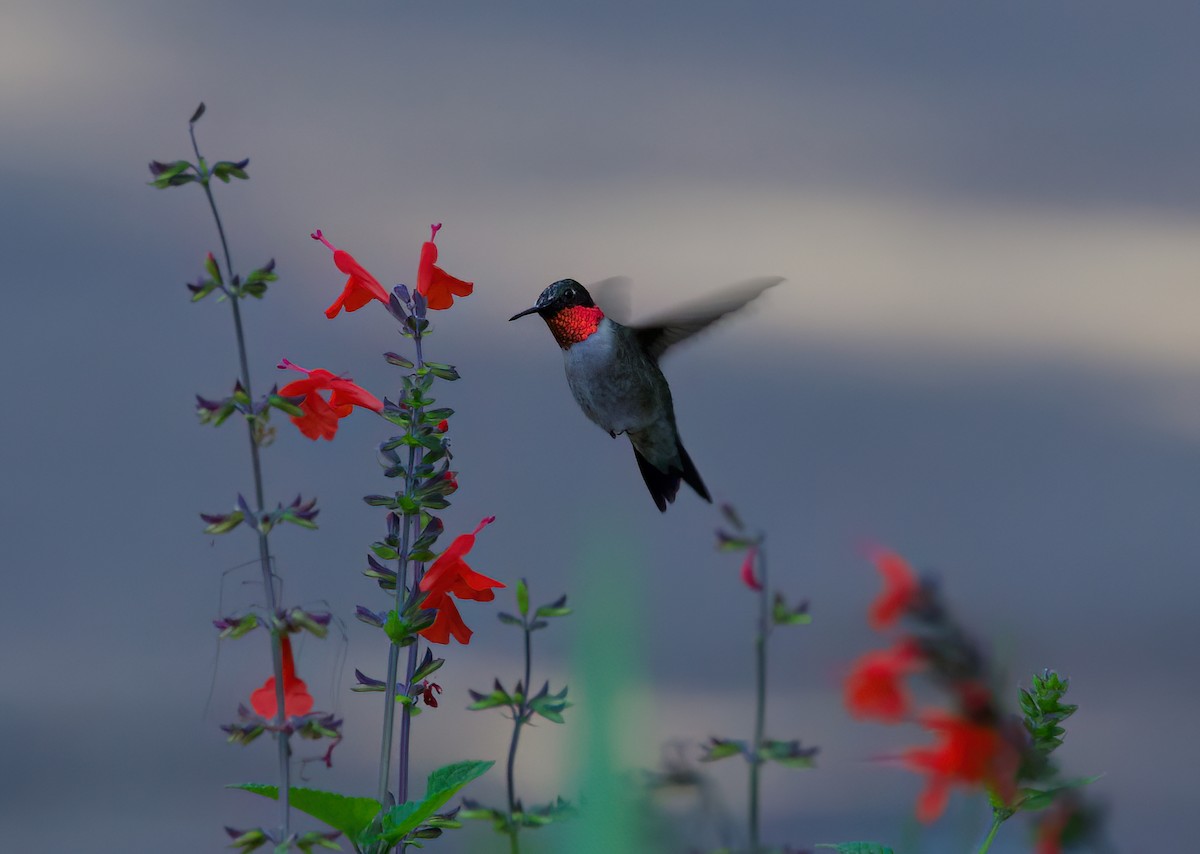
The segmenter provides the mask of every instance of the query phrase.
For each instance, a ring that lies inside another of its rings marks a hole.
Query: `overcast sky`
[[[1192,4],[933,4],[801,3],[418,4],[394,2],[106,3],[10,0],[0,12],[0,221],[9,297],[0,326],[9,389],[2,420],[4,620],[0,621],[0,818],[6,850],[207,853],[225,844],[221,826],[273,822],[275,812],[222,784],[273,775],[270,745],[226,747],[218,728],[267,674],[260,637],[216,648],[210,618],[257,600],[251,572],[230,570],[255,555],[249,536],[203,537],[195,512],[223,510],[249,485],[242,431],[197,426],[192,395],[223,396],[237,371],[227,309],[210,301],[190,306],[183,287],[218,241],[198,189],[151,190],[146,162],[190,156],[186,120],[201,99],[200,145],[209,160],[250,158],[250,182],[215,188],[239,270],[276,258],[281,281],[246,311],[253,377],[265,389],[280,357],[349,374],[379,395],[393,394],[398,375],[377,354],[403,345],[383,311],[323,317],[341,283],[327,251],[307,237],[318,226],[387,284],[412,281],[429,222],[441,222],[441,264],[477,290],[436,321],[428,357],[457,364],[465,379],[446,388],[461,488],[445,520],[451,533],[498,515],[476,546],[477,568],[510,584],[527,575],[539,600],[568,592],[585,613],[539,637],[535,669],[580,695],[565,727],[539,726],[523,744],[519,772],[530,801],[578,794],[572,743],[589,718],[579,650],[616,585],[638,663],[630,668],[624,761],[644,767],[666,741],[748,733],[752,600],[736,583],[736,560],[711,550],[715,511],[685,490],[666,515],[656,513],[627,446],[591,426],[570,400],[557,348],[539,321],[504,322],[554,280],[632,276],[635,318],[755,275],[787,277],[754,307],[666,358],[682,437],[711,491],[768,532],[772,570],[784,589],[813,600],[814,626],[775,638],[769,731],[822,746],[819,771],[768,775],[766,838],[781,844],[875,838],[902,847],[920,779],[869,760],[923,738],[917,729],[852,723],[840,707],[839,675],[877,641],[863,619],[877,582],[861,545],[887,543],[942,577],[947,595],[1018,682],[1046,666],[1070,675],[1077,713],[1060,756],[1071,774],[1105,774],[1092,791],[1111,805],[1111,837],[1119,851],[1186,847],[1195,763],[1196,534],[1200,363],[1200,113],[1195,108],[1200,14]],[[331,443],[311,444],[283,421],[265,463],[271,500],[318,495],[321,529],[273,537],[291,602],[330,604],[348,637],[301,646],[298,665],[321,705],[347,717],[337,766],[309,782],[361,795],[373,791],[379,703],[347,691],[353,666],[379,675],[386,654],[376,635],[352,620],[354,605],[386,606],[359,570],[382,519],[358,498],[388,488],[373,460],[386,423],[357,413]],[[420,719],[415,775],[456,758],[502,758],[509,728],[501,717],[465,713],[466,690],[518,675],[518,636],[495,622],[493,606],[467,606],[472,645],[449,650],[442,709]],[[959,798],[920,851],[965,850],[987,808]],[[732,814],[743,814],[742,769],[713,769]],[[484,850],[487,833],[475,827],[439,850]],[[1025,829],[1013,823],[994,851],[1023,851]],[[499,801],[503,775],[493,771],[472,793]]]

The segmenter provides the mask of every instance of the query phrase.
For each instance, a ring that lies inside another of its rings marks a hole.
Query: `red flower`
[[[426,681],[422,682],[422,698],[424,703],[431,708],[438,708],[438,703],[435,693],[439,694],[443,691],[439,684]]]
[[[349,313],[364,306],[372,300],[378,300],[386,306],[389,301],[388,294],[380,283],[348,253],[333,246],[319,229],[310,235],[313,239],[318,240],[333,251],[333,260],[338,269],[349,276],[341,294],[325,312],[326,316],[332,319],[344,308]]]
[[[456,477],[458,473],[451,471],[446,471],[444,477],[444,479],[448,482],[449,486],[446,494],[450,494],[454,492],[458,489],[458,483]]]
[[[435,428],[436,432],[443,433],[448,432],[448,422],[446,419],[442,419]]]
[[[1019,756],[994,725],[979,724],[942,712],[929,712],[922,717],[921,724],[939,736],[940,743],[932,747],[912,748],[905,752],[903,761],[911,770],[928,774],[929,778],[917,804],[917,819],[926,823],[934,821],[943,811],[947,803],[951,786],[956,784],[967,786],[983,785],[1006,801],[1012,798]]]
[[[894,624],[916,599],[920,589],[919,582],[908,563],[897,554],[884,550],[878,550],[873,556],[876,566],[883,577],[885,586],[883,591],[872,604],[869,613],[869,624],[876,630],[881,630]]]
[[[464,281],[451,276],[435,264],[438,254],[434,241],[437,232],[442,226],[438,223],[431,226],[431,239],[423,244],[420,257],[417,278],[417,291],[426,298],[429,309],[442,310],[450,308],[453,303],[453,296],[464,297],[473,293],[473,283]]]
[[[473,632],[464,623],[451,596],[461,600],[490,601],[494,599],[492,588],[503,588],[504,584],[474,571],[466,564],[464,557],[474,545],[476,535],[496,518],[488,517],[483,520],[472,533],[458,536],[446,550],[436,559],[420,582],[420,590],[428,594],[422,605],[423,609],[438,609],[433,625],[420,632],[431,643],[447,644],[451,635],[462,644],[468,644]]]
[[[279,395],[285,397],[304,396],[299,405],[304,414],[300,416],[289,416],[304,435],[314,440],[321,438],[331,440],[336,433],[339,419],[350,415],[353,406],[359,406],[379,413],[383,408],[383,402],[355,384],[348,378],[338,377],[325,369],[306,370],[285,359],[276,367],[295,370],[307,374],[307,378],[290,383],[279,390]],[[328,401],[319,395],[320,391],[331,391]]]
[[[751,546],[748,550],[740,571],[740,576],[742,583],[746,585],[752,591],[762,591],[763,587],[761,583],[756,576],[755,571],[755,563],[757,556],[758,550],[757,546]]]
[[[289,637],[285,634],[280,638],[283,662],[284,706],[285,716],[290,717],[305,715],[312,709],[314,702],[304,682],[295,676],[294,662]],[[253,709],[263,718],[274,719],[278,709],[274,675],[266,680],[262,687],[252,693],[250,699]]]
[[[909,714],[910,704],[903,678],[921,665],[922,658],[916,643],[907,639],[890,649],[871,651],[859,657],[845,681],[844,690],[845,704],[853,716],[860,719],[873,718],[889,723],[898,722]]]

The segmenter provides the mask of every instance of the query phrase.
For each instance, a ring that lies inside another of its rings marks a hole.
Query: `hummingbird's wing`
[[[623,325],[628,325],[631,317],[631,279],[626,276],[615,276],[587,285],[587,289],[597,306],[603,311],[606,316]]]
[[[706,299],[680,309],[670,315],[633,328],[638,340],[653,359],[658,360],[664,352],[674,345],[696,334],[724,316],[738,310],[759,296],[765,291],[783,281],[783,277],[762,277],[744,281]]]

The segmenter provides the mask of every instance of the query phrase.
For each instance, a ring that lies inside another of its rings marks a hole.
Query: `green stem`
[[[506,776],[508,804],[508,830],[511,854],[519,854],[519,828],[513,819],[517,811],[514,778],[515,762],[521,729],[528,717],[528,701],[531,690],[530,684],[531,672],[531,634],[528,618],[523,616],[524,646],[524,677],[521,701],[514,713],[514,726],[508,754]]]
[[[393,642],[389,649],[385,694],[384,722],[380,755],[379,803],[386,803],[390,773],[390,764],[395,725],[396,687],[399,676],[399,663],[400,649]],[[415,531],[420,517],[416,515],[402,517],[401,538],[395,599],[397,613],[402,610],[409,590],[407,577],[409,561],[410,527]],[[408,789],[411,724],[411,705],[404,704],[401,713],[397,793],[397,804],[407,801]],[[414,480],[412,473],[423,457],[416,447],[409,446],[405,495],[412,497]],[[418,642],[409,646],[404,685],[409,691],[417,663]],[[413,333],[416,352],[416,369],[424,366],[420,331]],[[418,563],[414,565],[413,581],[411,589],[415,594],[423,574],[423,565]],[[414,409],[408,430],[410,435],[419,422],[422,409]]]
[[[277,706],[275,725],[280,728],[277,732],[281,826],[284,839],[289,835],[290,813],[290,756],[289,735],[283,731],[286,720],[285,697],[281,641],[278,633],[271,631],[272,658]],[[240,381],[247,397],[253,399],[244,329],[240,311],[240,297],[226,291],[232,308],[240,370]],[[272,563],[267,535],[258,529],[258,538],[260,566],[268,609],[274,619],[278,607],[271,567]],[[261,515],[264,505],[264,488],[259,446],[255,431],[255,417],[251,415],[246,418],[249,441],[257,512]],[[234,275],[227,239],[209,182],[209,175],[201,175],[201,182],[217,228],[225,263],[227,281],[232,281]],[[203,159],[199,151],[193,123],[189,123],[189,131],[198,166]]]
[[[760,847],[760,773],[763,762],[760,752],[764,735],[766,703],[767,655],[767,639],[769,631],[768,612],[768,582],[765,556],[760,548],[757,552],[757,561],[760,571],[758,631],[755,642],[756,701],[754,734],[751,746],[752,754],[750,766],[749,820],[750,854],[758,854]]]
[[[987,835],[976,854],[987,854],[1000,826],[1004,820],[999,813],[994,811],[994,818],[990,829]]]

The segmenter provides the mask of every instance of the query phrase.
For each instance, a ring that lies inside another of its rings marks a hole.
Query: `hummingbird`
[[[607,316],[584,286],[574,279],[562,279],[545,288],[533,306],[510,317],[510,321],[536,312],[545,322],[563,353],[567,382],[584,415],[615,438],[624,433],[630,441],[642,477],[660,513],[675,499],[682,480],[710,504],[712,498],[679,437],[669,385],[658,364],[665,351],[753,300],[783,279],[770,277],[745,281],[711,298],[644,325],[629,327]]]

